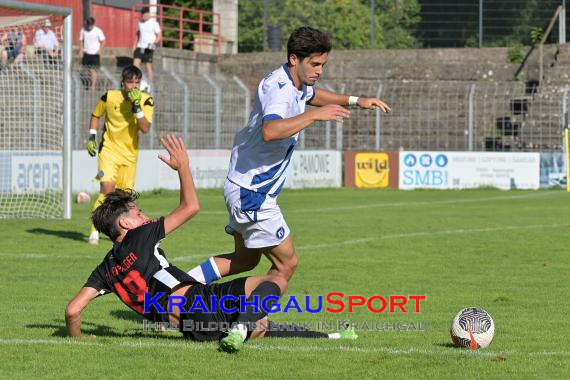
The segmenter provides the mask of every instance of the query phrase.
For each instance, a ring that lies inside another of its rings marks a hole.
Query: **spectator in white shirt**
[[[80,34],[80,47],[79,54],[83,66],[87,68],[89,71],[91,85],[91,89],[95,91],[97,79],[97,71],[100,66],[100,54],[104,46],[105,38],[103,31],[95,25],[95,19],[91,17],[85,20],[84,28],[81,29]]]
[[[133,65],[140,68],[141,62],[145,63],[148,80],[152,82],[153,78],[153,69],[152,64],[154,51],[162,38],[161,34],[161,30],[159,25],[155,18],[152,18],[148,8],[143,8],[141,12],[141,19],[137,26],[137,38],[134,47],[134,60]]]
[[[48,19],[44,21],[42,28],[38,29],[35,34],[34,39],[34,43],[36,54],[42,55],[46,64],[57,64],[59,55],[59,43],[55,34],[50,28],[52,22]]]

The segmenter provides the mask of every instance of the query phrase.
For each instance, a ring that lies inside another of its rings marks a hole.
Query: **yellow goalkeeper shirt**
[[[101,153],[106,151],[114,156],[124,158],[135,163],[138,155],[138,137],[139,125],[132,111],[132,104],[121,90],[109,90],[102,96],[93,110],[92,115],[99,118],[106,114],[105,123],[105,128],[101,143]],[[154,102],[153,98],[148,94],[143,91],[141,99],[141,107],[146,118],[151,124],[153,119]]]

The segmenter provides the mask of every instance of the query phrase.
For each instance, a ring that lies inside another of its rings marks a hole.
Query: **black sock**
[[[269,321],[269,326],[264,336],[266,337],[285,338],[328,338],[328,334],[316,331],[305,330],[305,329],[291,325],[281,325],[277,323]]]
[[[237,323],[246,325],[254,323],[263,318],[268,314],[263,308],[262,303],[266,297],[271,296],[278,297],[274,300],[271,300],[265,303],[265,307],[270,310],[275,302],[278,302],[280,295],[280,289],[276,283],[269,281],[265,281],[255,288],[246,301],[249,302],[254,302],[256,295],[258,298],[258,309],[256,313],[254,306],[246,306],[245,312],[240,314],[237,320]]]

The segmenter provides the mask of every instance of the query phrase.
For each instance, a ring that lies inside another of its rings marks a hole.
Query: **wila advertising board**
[[[539,189],[540,157],[539,153],[506,153],[484,152],[415,152],[405,151],[400,153],[399,171],[399,189],[429,188],[434,189],[450,189],[473,188],[489,186],[504,189]]]

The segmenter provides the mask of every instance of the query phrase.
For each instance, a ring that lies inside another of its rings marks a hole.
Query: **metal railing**
[[[134,4],[131,9],[135,29],[140,17],[138,10],[145,8],[150,8],[151,13],[157,14],[157,19],[160,25],[162,33],[162,38],[159,45],[163,47],[166,43],[169,47],[181,49],[188,48],[200,52],[204,52],[217,54],[221,54],[221,47],[222,37],[220,33],[221,29],[220,15],[219,13],[177,6],[160,4],[149,6],[149,4]]]

